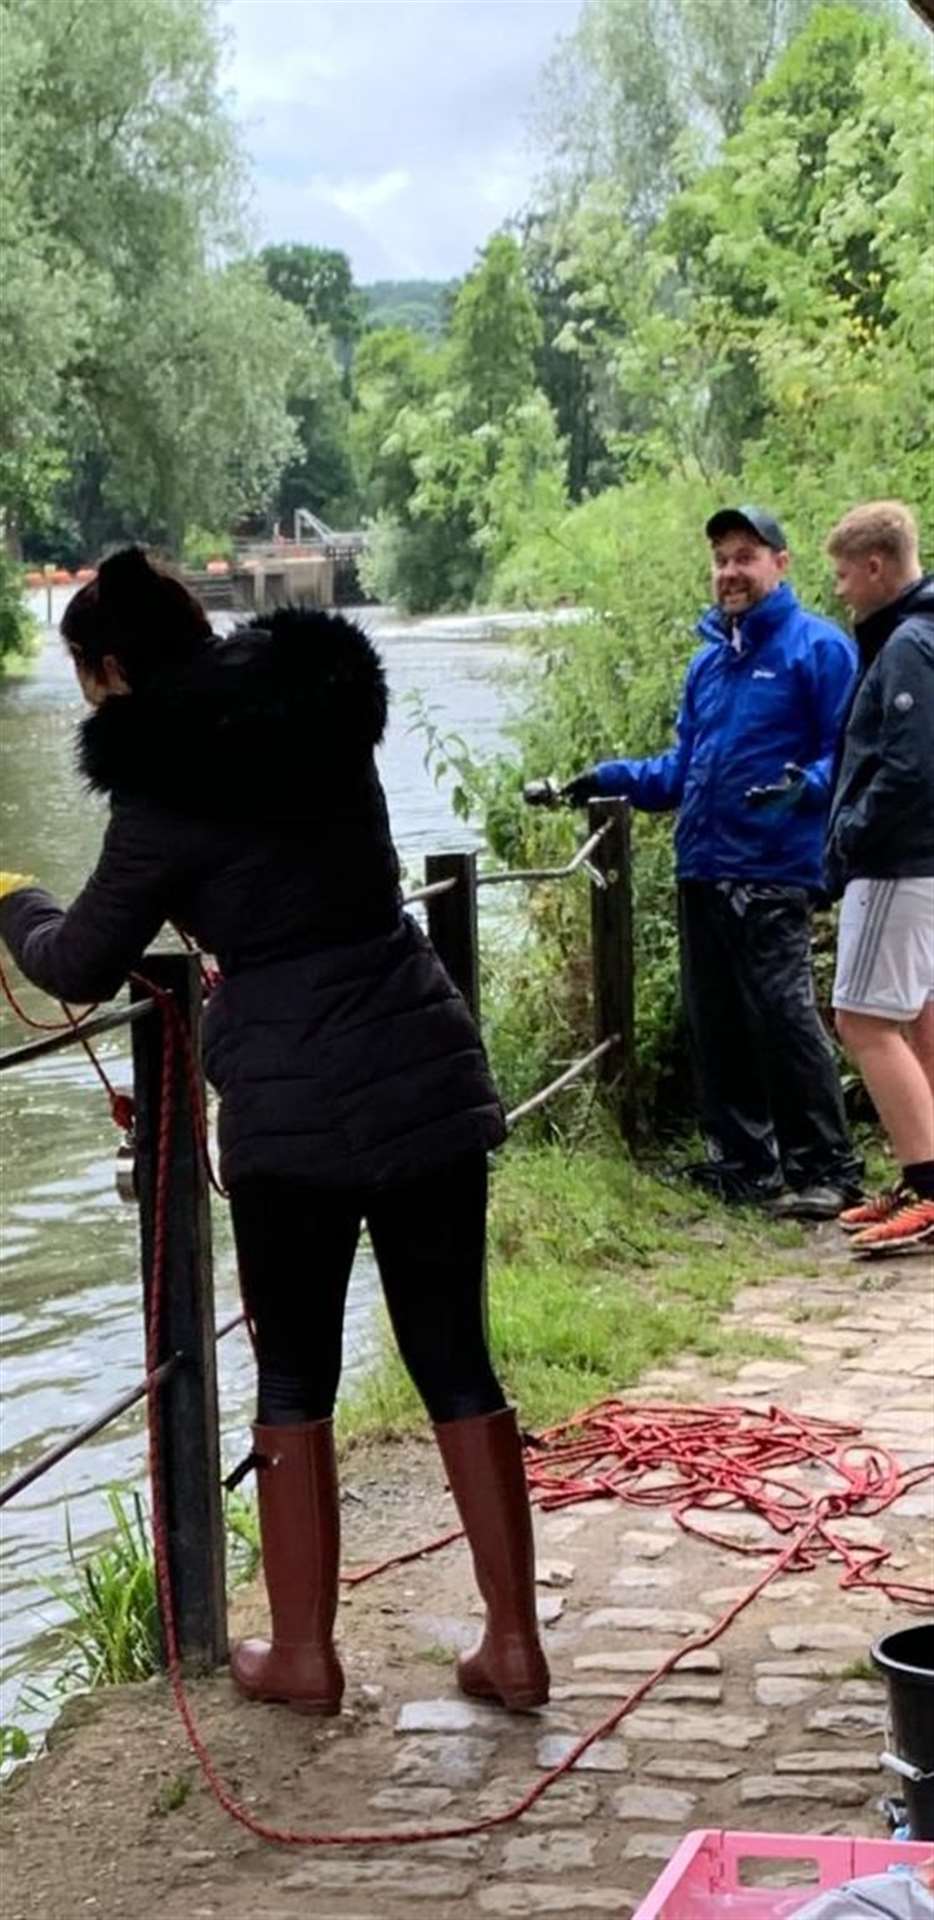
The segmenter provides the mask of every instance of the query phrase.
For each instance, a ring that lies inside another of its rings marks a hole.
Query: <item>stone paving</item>
[[[140,1886],[136,1911],[168,1920],[295,1920],[371,1920],[377,1897],[381,1920],[479,1920],[499,1916],[631,1914],[686,1831],[704,1825],[879,1836],[887,1830],[879,1802],[896,1784],[878,1766],[884,1731],[884,1696],[866,1661],[876,1635],[915,1616],[876,1593],[841,1590],[838,1567],[823,1565],[812,1574],[779,1578],[710,1649],[694,1652],[519,1821],[476,1836],[396,1850],[281,1852],[252,1840],[212,1807],[201,1790],[162,1832],[158,1897]],[[277,1710],[236,1708],[211,1724],[212,1703],[230,1699],[226,1681],[205,1682],[199,1705],[219,1768],[250,1783],[251,1761],[261,1750],[266,1771],[251,1798],[259,1815],[294,1826],[418,1827],[464,1822],[507,1808],[676,1645],[714,1619],[746,1588],[765,1562],[681,1532],[664,1509],[631,1509],[609,1500],[536,1518],[541,1614],[555,1684],[548,1709],[516,1717],[457,1696],[449,1655],[475,1638],[477,1605],[465,1547],[458,1546],[349,1593],[340,1612],[350,1682],[346,1712],[325,1726]],[[693,1355],[645,1376],[626,1398],[770,1405],[855,1421],[909,1466],[934,1457],[934,1321],[931,1262],[917,1257],[872,1268],[851,1261],[830,1231],[819,1236],[815,1267],[741,1292],[732,1323],[796,1341],[798,1358],[752,1361],[727,1383]],[[897,1576],[930,1581],[934,1575],[934,1482],[925,1483],[881,1517],[847,1519],[839,1529],[855,1541],[891,1543]],[[162,1691],[149,1737],[175,1761],[185,1750]],[[763,1544],[761,1523],[738,1514],[718,1517],[718,1530],[746,1548]],[[91,1912],[131,1913],[94,1884]],[[60,1767],[63,1846],[67,1845],[67,1777],[75,1762]],[[440,1518],[426,1494],[426,1527]],[[270,1777],[270,1747],[281,1763]]]
[[[692,1654],[515,1827],[446,1848],[446,1864],[408,1888],[401,1907],[383,1881],[385,1913],[440,1910],[479,1915],[630,1914],[685,1831],[703,1825],[751,1826],[796,1831],[883,1834],[880,1798],[894,1786],[878,1767],[884,1729],[884,1693],[865,1664],[875,1634],[913,1617],[878,1594],[841,1591],[838,1568],[777,1581],[716,1647]],[[444,1691],[404,1705],[394,1717],[394,1787],[372,1797],[373,1812],[404,1812],[416,1822],[504,1808],[537,1768],[549,1767],[682,1637],[701,1630],[741,1592],[761,1563],[682,1535],[666,1513],[593,1503],[559,1515],[536,1515],[546,1639],[555,1676],[551,1706],[524,1725]],[[741,1293],[733,1315],[744,1327],[795,1339],[800,1359],[749,1362],[729,1388],[715,1387],[693,1357],[643,1377],[630,1399],[738,1400],[759,1409],[776,1400],[786,1407],[860,1423],[869,1437],[891,1446],[906,1466],[934,1457],[934,1333],[930,1262],[914,1259],[867,1270],[834,1249],[824,1258],[819,1281],[791,1276]],[[934,1484],[928,1483],[879,1519],[844,1521],[840,1531],[855,1541],[893,1543],[898,1575],[934,1580]],[[364,1885],[368,1865],[350,1860],[307,1870],[309,1887]],[[766,1530],[739,1514],[716,1527],[745,1545],[761,1544]],[[469,1639],[470,1621],[426,1622],[454,1647]]]

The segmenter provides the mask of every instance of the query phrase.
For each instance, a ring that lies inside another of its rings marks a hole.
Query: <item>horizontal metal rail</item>
[[[93,1437],[144,1398],[149,1390],[150,1381],[148,1376],[64,1439],[51,1448],[30,1466],[0,1486],[0,1507],[65,1458],[86,1440]],[[152,1377],[152,1384],[160,1385],[175,1370],[181,1355],[172,1355],[156,1369]],[[247,1321],[242,1311],[217,1327],[215,1337],[218,1343]]]
[[[214,1340],[218,1343],[239,1327],[246,1324],[246,1315],[243,1311],[233,1316],[226,1322],[217,1327]]]
[[[619,1044],[621,1035],[613,1034],[604,1040],[574,1063],[551,1083],[521,1104],[506,1116],[507,1127],[511,1129],[521,1119],[546,1104],[549,1099],[575,1081],[588,1069]]]
[[[146,1396],[151,1386],[161,1385],[177,1367],[181,1356],[173,1353],[135,1388],[130,1389],[43,1454],[29,1466],[5,1482],[0,1489],[0,1508],[88,1440],[112,1423]]]
[[[457,876],[452,876],[425,886],[409,895],[404,897],[401,904],[405,907],[443,895],[453,890],[459,883]]]
[[[477,887],[521,882],[530,883],[568,878],[580,869],[585,870],[596,885],[605,892],[608,885],[607,878],[591,863],[590,856],[610,829],[608,822],[596,830],[577,850],[566,866],[559,867],[481,872],[477,875]]]
[[[83,1020],[77,1020],[75,1027],[0,1053],[0,1072],[26,1064],[37,1058],[75,1046],[80,1046],[90,1037],[130,1025],[151,1012],[155,1005],[154,999],[148,998],[129,1006]]]

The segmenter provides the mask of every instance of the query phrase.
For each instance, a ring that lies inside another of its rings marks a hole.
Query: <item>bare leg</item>
[[[873,1015],[837,1010],[837,1030],[843,1045],[860,1070],[896,1157],[902,1166],[934,1160],[934,1081],[922,1063],[913,1028],[919,1028],[922,1049],[929,1043],[927,1010],[913,1026],[911,1043],[899,1024]],[[934,1049],[934,1020],[930,1020],[930,1043]]]
[[[934,999],[929,999],[921,1014],[905,1030],[905,1037],[920,1063],[930,1086],[934,1099]]]

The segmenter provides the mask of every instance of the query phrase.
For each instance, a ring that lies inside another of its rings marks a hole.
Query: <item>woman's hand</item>
[[[0,901],[11,894],[32,886],[36,884],[34,876],[6,870],[0,870]]]

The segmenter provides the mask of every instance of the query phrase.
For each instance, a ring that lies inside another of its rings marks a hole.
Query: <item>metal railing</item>
[[[0,1486],[1,1508],[158,1388],[161,1393],[160,1440],[169,1560],[178,1647],[186,1662],[209,1669],[227,1658],[226,1594],[216,1357],[217,1343],[245,1322],[243,1312],[215,1324],[209,1179],[185,1073],[178,1072],[171,1090],[170,1210],[164,1257],[160,1349],[154,1370]],[[633,965],[629,807],[624,800],[591,802],[588,837],[564,867],[478,873],[475,852],[430,854],[425,861],[425,884],[407,896],[404,905],[425,904],[432,944],[479,1022],[481,1009],[477,902],[479,888],[503,883],[538,884],[585,873],[590,878],[594,1045],[506,1116],[509,1130],[595,1068],[627,1137],[633,1130]],[[130,1004],[94,1015],[66,1030],[0,1053],[1,1073],[108,1032],[128,1027],[132,1038],[136,1192],[139,1214],[144,1315],[151,1303],[156,1201],[156,1152],[162,1116],[162,1024],[143,985],[132,985]],[[172,993],[196,1073],[195,1094],[204,1110],[205,1091],[201,1066],[202,977],[198,953],[159,953],[146,956],[145,975],[155,987]]]

